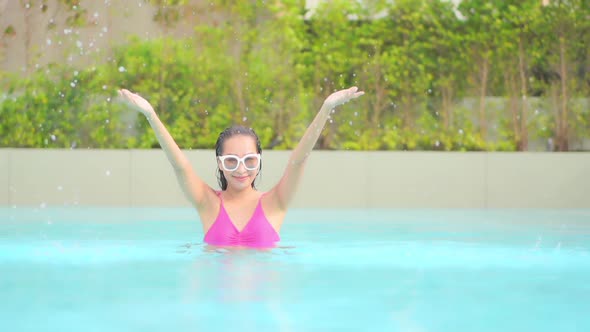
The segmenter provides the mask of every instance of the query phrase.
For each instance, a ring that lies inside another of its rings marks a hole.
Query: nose
[[[245,165],[243,161],[239,161],[238,164],[238,168],[236,170],[237,172],[242,173],[247,172],[247,168],[246,170]]]

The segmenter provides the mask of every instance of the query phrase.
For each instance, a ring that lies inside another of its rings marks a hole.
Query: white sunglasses
[[[241,158],[234,155],[230,155],[218,156],[218,158],[221,162],[222,166],[225,171],[234,171],[238,169],[240,162],[243,164],[246,170],[251,171],[258,169],[260,164],[261,156],[260,154],[248,154]]]

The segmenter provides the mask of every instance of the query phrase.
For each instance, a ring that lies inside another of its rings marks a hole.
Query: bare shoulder
[[[266,216],[269,221],[277,231],[281,228],[284,219],[286,215],[287,209],[281,206],[280,202],[276,193],[276,190],[271,190],[262,194],[261,199],[261,204],[263,209]]]
[[[215,209],[218,204],[219,206],[219,196],[220,192],[215,190],[211,187],[207,186],[203,193],[202,201],[193,203],[199,212],[208,210]]]
[[[261,194],[261,202],[266,212],[278,212],[283,210],[287,210],[281,206],[279,198],[277,192],[275,188],[272,188],[274,189],[268,191]]]
[[[214,221],[216,217],[219,212],[219,199],[219,192],[208,186],[204,193],[203,198],[200,204],[195,203],[194,205],[200,217],[204,229],[208,229]]]

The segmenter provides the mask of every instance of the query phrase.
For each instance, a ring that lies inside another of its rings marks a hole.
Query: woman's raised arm
[[[197,176],[188,160],[157,115],[155,111],[148,101],[139,95],[131,92],[125,89],[120,89],[119,94],[126,103],[141,113],[146,117],[154,132],[161,147],[164,151],[175,172],[178,181],[185,195],[197,209],[201,208],[207,199],[215,196],[213,189]]]
[[[276,201],[274,203],[285,211],[294,196],[306,162],[307,158],[313,149],[333,109],[338,106],[363,95],[364,91],[358,91],[358,87],[351,87],[351,88],[335,92],[328,96],[317,114],[292,153],[287,166],[282,177],[277,185],[271,190],[272,196]]]

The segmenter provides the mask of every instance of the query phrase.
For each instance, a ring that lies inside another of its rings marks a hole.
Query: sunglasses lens
[[[257,168],[259,163],[259,160],[257,156],[249,156],[245,158],[244,162],[245,168],[249,170],[253,170]]]
[[[238,168],[239,162],[238,158],[234,157],[227,157],[229,158],[225,158],[223,162],[223,165],[226,170],[234,170]]]

